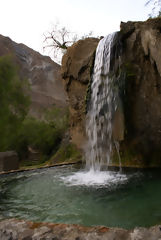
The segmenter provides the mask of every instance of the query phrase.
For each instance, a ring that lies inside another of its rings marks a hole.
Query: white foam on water
[[[80,171],[73,174],[69,176],[63,177],[61,177],[65,184],[71,186],[77,186],[81,185],[88,186],[108,186],[115,185],[126,182],[128,178],[127,177],[125,174],[121,174],[116,172],[106,171],[97,171],[91,170],[89,171]]]

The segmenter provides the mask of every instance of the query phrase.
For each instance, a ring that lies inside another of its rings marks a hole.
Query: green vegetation
[[[13,148],[13,144],[15,143],[19,130],[19,127],[22,123],[28,111],[29,103],[29,98],[22,92],[25,92],[25,88],[27,91],[27,86],[24,81],[20,81],[20,80],[17,73],[17,69],[13,62],[12,58],[8,56],[6,57],[0,57],[0,100],[1,104],[0,111],[0,134],[1,138],[0,145],[0,151],[5,151]]]
[[[68,143],[70,144],[62,144],[60,148],[58,150],[55,155],[51,157],[50,162],[50,163],[65,162],[77,162],[81,160],[81,154],[80,152],[74,144]]]
[[[47,122],[38,120],[34,118],[28,117],[22,122],[22,124],[19,130],[17,142],[16,141],[15,148],[22,159],[25,153],[26,156],[27,154],[28,148],[29,146],[33,149],[42,153],[45,158],[51,154],[54,150],[57,150],[58,146],[59,145],[64,133],[65,129],[65,127],[60,124],[59,126],[59,121],[56,125],[53,120],[53,122]]]
[[[132,148],[128,147],[128,149],[122,149],[124,150],[120,152],[121,164],[122,167],[131,167],[138,168],[136,167],[143,168],[147,167],[144,161],[143,160],[141,155],[136,152]],[[114,166],[118,166],[118,167],[120,166],[118,154],[116,150],[117,149],[113,149],[112,164]]]
[[[49,159],[49,157],[57,151],[64,134],[68,126],[68,112],[63,109],[58,108],[54,107],[49,111],[44,114],[44,120],[39,120],[28,116],[28,112],[30,103],[29,97],[27,96],[27,92],[29,88],[25,80],[21,80],[18,75],[18,70],[13,61],[11,57],[0,57],[0,100],[1,104],[0,113],[0,134],[1,138],[0,145],[0,151],[15,150],[18,154],[21,162],[24,162],[25,165],[32,165],[32,161],[27,163],[25,159],[28,159],[29,152],[29,148],[36,152],[40,153],[40,158],[37,164],[39,164]]]

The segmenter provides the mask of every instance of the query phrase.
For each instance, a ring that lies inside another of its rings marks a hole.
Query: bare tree
[[[145,4],[145,6],[152,5],[152,12],[148,15],[151,17],[157,17],[161,16],[161,0],[147,0]]]
[[[59,23],[55,23],[57,24],[53,25],[52,31],[47,31],[49,32],[44,33],[44,42],[43,40],[44,46],[43,48],[44,50],[49,49],[51,54],[51,51],[53,55],[52,56],[56,62],[60,63],[63,54],[64,54],[68,47],[72,45],[72,44],[80,39],[82,39],[93,36],[92,35],[93,33],[91,30],[88,34],[81,36],[80,36],[77,34],[73,32],[72,32],[65,27],[60,25]]]

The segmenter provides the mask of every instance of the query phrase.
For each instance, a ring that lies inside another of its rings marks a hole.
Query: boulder
[[[17,170],[19,168],[18,157],[17,153],[14,151],[8,151],[6,152],[0,152],[0,172],[6,171]]]

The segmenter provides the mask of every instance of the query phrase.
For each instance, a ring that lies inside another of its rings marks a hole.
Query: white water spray
[[[112,150],[112,120],[113,114],[117,108],[116,99],[117,98],[114,93],[112,76],[110,76],[110,66],[111,54],[112,46],[114,41],[115,33],[113,33],[102,39],[99,43],[97,48],[96,53],[94,68],[91,87],[91,96],[88,113],[87,115],[86,130],[88,138],[88,148],[86,152],[86,169],[83,171],[79,171],[69,176],[64,177],[63,180],[67,185],[75,185],[98,186],[108,186],[115,185],[126,182],[127,178],[126,176],[120,172],[100,171],[104,165],[109,166]],[[115,147],[119,156],[119,144],[115,141]],[[121,160],[119,157],[120,167],[121,165]]]
[[[115,35],[115,33],[113,33],[104,38],[100,41],[96,51],[96,54],[93,74],[91,88],[91,96],[88,114],[87,116],[86,131],[88,137],[88,141],[89,145],[86,155],[86,168],[89,170],[100,171],[103,166],[104,165],[108,166],[109,165],[112,149],[112,114],[114,106],[113,105],[115,96],[114,95],[112,83],[112,77],[110,77],[110,71],[111,49]]]

